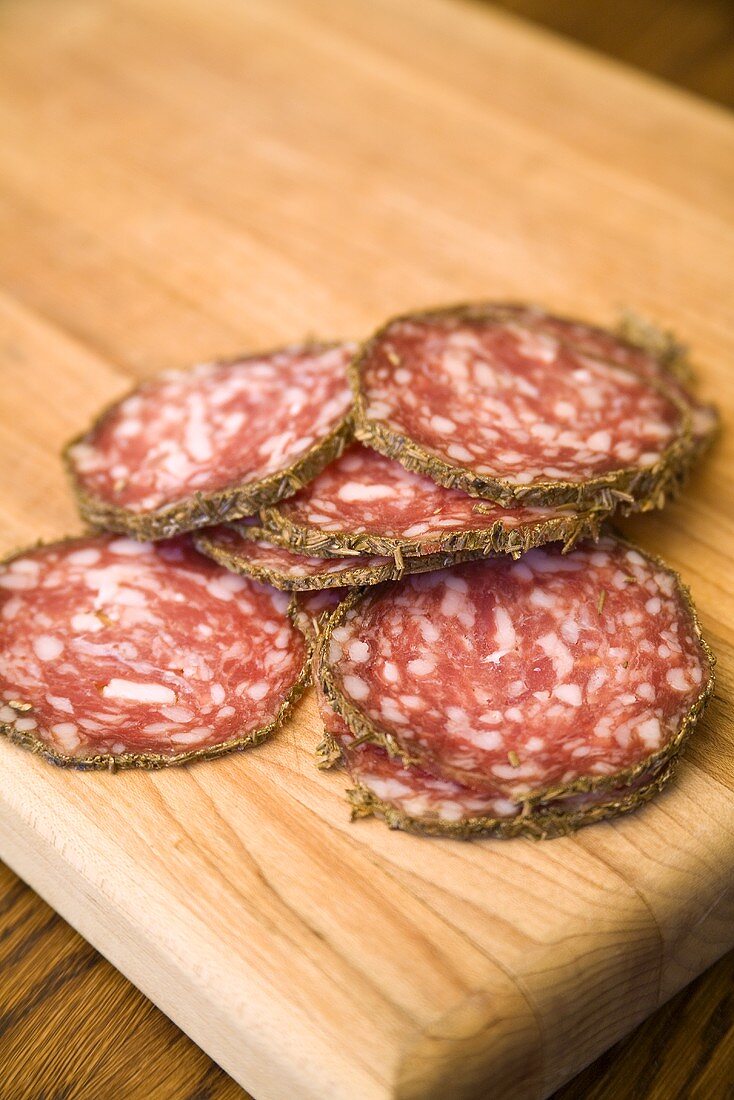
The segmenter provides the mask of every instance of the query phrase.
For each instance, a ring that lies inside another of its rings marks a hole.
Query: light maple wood
[[[521,296],[604,321],[628,304],[675,328],[695,347],[705,391],[731,409],[734,126],[726,115],[470,4],[239,0],[10,0],[0,10],[0,403],[0,517],[5,547],[79,529],[58,462],[58,448],[104,402],[155,369],[305,335],[360,335],[391,313],[416,305],[482,296]],[[235,759],[157,775],[79,775],[60,772],[0,743],[0,855],[256,1097],[541,1098],[627,1031],[734,943],[734,857],[731,556],[734,521],[730,437],[725,434],[682,500],[660,516],[639,518],[628,527],[647,547],[665,555],[688,579],[720,662],[718,693],[689,751],[676,788],[633,817],[551,842],[432,842],[390,832],[376,820],[349,824],[340,778],[312,766],[320,725],[310,696],[277,740]]]

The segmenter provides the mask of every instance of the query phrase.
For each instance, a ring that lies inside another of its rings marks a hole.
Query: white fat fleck
[[[444,580],[445,587],[464,593],[468,592],[468,584],[464,579],[453,574],[449,573]]]
[[[46,694],[46,700],[55,710],[70,714],[74,713],[73,707],[70,700],[66,697],[62,697],[51,694]]]
[[[346,502],[367,502],[395,498],[395,490],[392,486],[379,484],[367,485],[350,481],[341,486],[337,494],[340,499]]]
[[[500,660],[510,651],[505,649],[501,649],[492,652],[481,659],[483,663],[499,664]]]
[[[531,569],[523,561],[518,561],[512,565],[511,569],[513,576],[519,580],[526,581],[530,581],[534,580],[534,575]]]
[[[151,549],[151,543],[140,542],[129,538],[120,538],[114,540],[109,544],[109,548],[113,553],[124,556],[136,556],[148,553]]]
[[[206,739],[212,733],[209,727],[198,727],[189,731],[182,731],[171,734],[170,739],[173,742],[180,745],[193,744]]]
[[[176,704],[176,695],[174,691],[163,684],[132,681],[119,678],[113,678],[102,689],[101,693],[104,698],[117,699],[149,704]]]
[[[652,717],[638,724],[637,731],[638,735],[646,746],[650,748],[656,748],[660,746],[662,732],[660,722],[657,717]]]
[[[220,584],[225,588],[232,592],[239,592],[246,588],[248,583],[245,578],[233,573],[225,573],[218,579]]]
[[[7,723],[14,723],[17,718],[17,712],[12,708],[8,706],[2,706],[0,709],[0,721]]]
[[[555,671],[559,678],[565,677],[572,671],[574,664],[571,653],[558,635],[549,632],[538,639],[538,643],[542,650],[551,660]]]
[[[78,727],[72,723],[57,723],[50,727],[52,733],[56,734],[61,737],[73,736],[78,733]]]
[[[587,682],[587,693],[594,693],[607,682],[608,674],[604,668],[598,667],[592,671]]]
[[[97,564],[100,559],[100,551],[92,547],[76,550],[67,556],[68,562],[75,565],[86,566]]]
[[[451,443],[447,448],[446,452],[449,457],[457,461],[468,463],[472,461],[474,456],[472,454],[467,448],[462,445],[455,443]]]
[[[260,681],[251,685],[245,689],[245,693],[254,701],[260,701],[266,696],[269,690],[269,684],[265,681]]]
[[[440,434],[450,434],[456,430],[456,424],[451,420],[439,415],[433,415],[430,419],[429,423],[432,430]]]
[[[555,606],[556,601],[552,594],[545,591],[541,588],[534,588],[529,595],[529,602],[534,606],[545,608],[551,608]]]
[[[43,662],[54,660],[60,656],[64,647],[62,642],[57,638],[51,635],[44,634],[33,640],[33,648],[36,655]]]
[[[467,609],[467,600],[463,593],[446,586],[440,609],[442,615],[447,617],[458,616]]]
[[[369,659],[370,653],[369,645],[361,640],[355,639],[348,645],[348,651],[350,659],[355,663],[360,664],[364,663]]]
[[[23,610],[24,605],[22,600],[20,597],[14,596],[6,601],[2,608],[2,617],[7,620],[11,620]]]
[[[206,587],[209,594],[215,598],[226,602],[233,599],[233,593],[230,587],[225,582],[225,577],[215,577],[208,582]]]
[[[16,719],[15,726],[16,730],[23,732],[29,732],[37,728],[37,723],[35,719],[26,717]]]
[[[585,442],[587,447],[592,451],[596,453],[607,453],[611,448],[612,441],[610,432],[605,430],[599,430],[587,438]]]
[[[221,719],[225,719],[233,716],[236,712],[235,708],[230,705],[228,705],[220,708],[217,713],[217,718]]]
[[[72,617],[71,622],[72,629],[76,632],[96,632],[103,629],[103,623],[96,615],[89,613],[78,613]]]
[[[582,695],[580,687],[576,684],[569,683],[557,685],[553,690],[553,695],[569,705],[576,707],[580,706],[582,702]]]
[[[651,597],[645,604],[645,610],[651,614],[658,614],[662,608],[662,603],[659,597]]]
[[[187,723],[193,720],[194,715],[191,711],[184,707],[178,706],[165,706],[161,708],[161,714],[170,721],[178,723]]]
[[[681,692],[687,691],[690,685],[682,669],[680,668],[668,669],[666,676],[667,683],[675,690]]]
[[[507,651],[511,650],[516,644],[516,634],[510,614],[504,607],[497,605],[494,610],[494,614],[496,630],[496,639],[498,644],[498,648]]]
[[[436,626],[428,618],[422,618],[419,623],[419,628],[424,641],[430,644],[438,641],[440,637],[440,632]]]
[[[416,658],[408,662],[408,671],[412,674],[418,676],[426,676],[433,672],[436,666],[433,660]]]
[[[503,743],[503,738],[501,734],[498,730],[488,730],[484,731],[475,731],[472,736],[472,743],[478,747],[485,750],[490,751],[500,748]]]
[[[362,679],[354,675],[346,675],[343,682],[345,691],[354,699],[360,701],[369,697],[369,685]]]
[[[389,683],[397,683],[399,680],[399,672],[397,666],[392,663],[393,662],[386,661],[383,666],[383,678]]]
[[[210,695],[214,705],[219,706],[225,701],[225,691],[222,685],[217,682],[210,687]]]

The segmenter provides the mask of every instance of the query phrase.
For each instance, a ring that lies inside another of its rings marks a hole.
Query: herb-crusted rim
[[[513,818],[494,818],[486,816],[469,817],[457,822],[443,821],[437,818],[420,818],[405,813],[379,798],[364,784],[354,781],[354,786],[346,792],[352,811],[352,820],[369,816],[378,816],[391,828],[419,835],[467,840],[485,837],[505,839],[524,837],[537,840],[552,839],[570,834],[584,826],[632,812],[650,800],[666,786],[675,772],[677,761],[674,757],[666,763],[650,782],[625,795],[619,795],[590,807],[570,811],[541,805],[520,814]]]
[[[16,730],[12,723],[0,722],[0,734],[11,742],[57,766],[83,771],[102,770],[113,771],[135,769],[157,770],[209,760],[261,744],[287,720],[311,679],[311,668],[313,652],[313,641],[304,631],[299,630],[304,642],[304,658],[302,667],[294,683],[283,699],[273,720],[265,725],[229,739],[216,745],[170,754],[154,752],[94,753],[78,757],[60,752],[48,745],[34,732]],[[39,540],[34,544],[12,552],[0,560],[0,566],[4,566],[19,558],[39,550],[61,547],[74,543],[88,536],[69,536],[51,541]],[[286,615],[292,626],[299,629],[287,609]]]
[[[492,500],[505,506],[523,504],[546,505],[570,505],[581,511],[599,507],[612,511],[618,504],[628,511],[645,511],[663,506],[666,498],[678,492],[696,453],[691,431],[691,414],[688,406],[659,381],[645,378],[628,368],[615,363],[609,365],[634,377],[659,393],[675,407],[679,416],[678,431],[656,462],[649,466],[624,467],[580,481],[554,480],[517,485],[499,477],[478,474],[469,467],[448,461],[381,419],[368,418],[361,383],[363,366],[374,349],[394,324],[411,321],[426,322],[443,319],[502,323],[507,317],[500,308],[489,303],[469,303],[408,313],[392,318],[379,328],[359,349],[348,370],[354,395],[355,437],[388,457],[396,459],[408,470],[426,475],[445,487],[460,489],[472,496]]]
[[[353,437],[353,416],[351,408],[331,431],[305,451],[295,462],[258,480],[204,493],[198,492],[179,501],[142,513],[114,504],[86,490],[82,485],[72,457],[72,448],[87,441],[118,406],[138,391],[140,382],[126,393],[105,406],[87,429],[70,440],[63,448],[62,458],[80,514],[94,528],[126,534],[141,541],[165,539],[206,526],[255,514],[261,507],[274,504],[298,491],[341,454]],[[228,365],[263,359],[278,352],[313,353],[326,352],[343,346],[343,340],[290,345],[254,354],[217,360],[217,364]]]
[[[278,539],[278,544],[300,552],[326,557],[340,556],[346,553],[373,554],[385,556],[401,555],[407,559],[440,552],[453,554],[468,551],[519,556],[528,550],[551,542],[560,541],[568,551],[582,538],[598,538],[601,524],[614,511],[600,504],[581,513],[565,512],[559,508],[557,516],[509,527],[499,518],[491,527],[437,532],[428,535],[408,537],[344,532],[326,532],[306,524],[297,523],[276,507],[264,508],[259,515],[269,539]],[[476,504],[481,507],[482,501],[477,499]]]
[[[284,571],[252,562],[237,553],[218,547],[205,531],[193,535],[195,547],[203,554],[233,572],[248,575],[284,591],[295,592],[322,591],[327,589],[371,586],[388,581],[398,580],[407,575],[434,571],[485,557],[492,551],[484,548],[442,551],[404,558],[398,546],[388,555],[389,559],[383,566],[371,566],[361,561],[359,556],[354,556],[354,567],[336,573],[313,576],[296,576]],[[249,541],[269,541],[269,531],[254,526],[237,531],[239,535]],[[522,551],[517,548],[511,551],[517,555]],[[293,547],[287,547],[293,552],[298,553]],[[325,562],[336,559],[323,558]],[[279,544],[272,544],[277,549]]]

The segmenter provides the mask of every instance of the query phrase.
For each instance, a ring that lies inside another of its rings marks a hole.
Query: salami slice
[[[436,482],[503,504],[570,505],[582,509],[601,505],[608,508],[622,500],[629,508],[644,509],[662,504],[666,494],[678,488],[691,460],[690,416],[681,401],[658,383],[610,361],[586,354],[480,305],[415,314],[391,321],[364,345],[351,367],[356,396],[355,410],[357,438],[413,470],[426,473]]]
[[[381,817],[390,827],[416,833],[465,839],[484,836],[509,837],[523,835],[541,839],[565,835],[581,826],[632,811],[647,801],[665,786],[674,773],[675,761],[667,761],[661,767],[649,769],[627,786],[567,795],[531,806],[507,798],[499,791],[480,792],[450,779],[441,778],[423,768],[407,765],[378,745],[366,743],[358,744],[346,723],[330,706],[316,677],[318,705],[327,736],[317,751],[319,767],[331,767],[340,760],[345,764],[354,786],[347,794],[352,805],[353,818],[374,815]]]
[[[691,372],[686,351],[670,334],[662,332],[631,314],[625,315],[617,331],[612,331],[577,320],[551,314],[537,306],[522,304],[505,304],[496,307],[509,317],[516,319],[523,327],[544,334],[557,341],[567,344],[582,353],[602,358],[627,367],[643,377],[650,378],[663,384],[687,407],[690,414],[693,439],[697,448],[704,449],[714,438],[719,426],[719,415],[715,406],[700,402],[690,391],[686,383],[690,381]]]
[[[64,455],[83,517],[95,526],[144,538],[160,539],[220,521],[246,516],[295,492],[341,451],[351,431],[351,399],[345,371],[355,346],[346,343],[333,345],[302,345],[230,361],[204,364],[187,371],[170,371],[145,383],[101,414],[91,429],[68,445]]]
[[[355,787],[348,792],[354,818],[377,814],[391,827],[415,833],[464,839],[483,836],[504,837],[524,836],[547,839],[568,834],[583,826],[631,812],[641,806],[661,790],[672,776],[673,766],[669,763],[659,772],[643,776],[630,786],[590,792],[567,799],[551,799],[531,807],[479,792],[451,780],[441,779],[423,769],[406,766],[376,745],[362,745],[346,753],[347,768]]]
[[[487,559],[349,596],[331,618],[318,646],[320,680],[327,698],[359,737],[372,741],[444,778],[530,804],[570,793],[624,785],[676,755],[713,689],[713,658],[701,635],[689,597],[675,575],[661,562],[616,539],[607,536],[596,545],[584,544],[565,556],[555,547],[535,548],[516,562],[506,558]]]
[[[462,491],[445,488],[424,475],[411,472],[396,461],[360,444],[354,444],[291,499],[261,512],[261,519],[271,538],[282,540],[298,551],[320,555],[342,554],[346,551],[411,558],[443,552],[454,553],[473,550],[518,554],[548,541],[561,541],[568,550],[579,538],[596,537],[600,523],[608,513],[601,509],[581,512],[571,508],[521,506],[509,507],[471,497]]]
[[[200,551],[236,573],[248,575],[286,591],[301,591],[375,584],[399,578],[406,574],[442,569],[477,556],[479,552],[466,552],[462,554],[436,553],[404,560],[397,551],[392,557],[354,554],[349,556],[328,558],[307,556],[282,546],[277,546],[268,541],[268,532],[259,528],[233,523],[207,529],[196,537],[195,544]]]
[[[103,535],[41,546],[13,557],[0,567],[0,729],[8,737],[57,764],[87,768],[160,767],[212,757],[259,743],[283,720],[308,679],[308,644],[287,616],[287,598],[283,593],[230,573],[196,552],[187,536],[159,544],[142,543],[127,538]]]

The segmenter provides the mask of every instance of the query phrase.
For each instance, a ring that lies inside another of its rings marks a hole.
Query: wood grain
[[[58,447],[105,400],[156,368],[304,335],[359,335],[396,310],[428,302],[486,295],[530,297],[605,321],[627,302],[676,328],[695,346],[706,388],[731,410],[734,328],[718,305],[732,289],[734,127],[726,117],[479,8],[426,0],[419,16],[394,0],[362,5],[319,2],[84,0],[12,0],[0,10],[0,216],[6,246],[0,254],[2,444],[12,460],[0,467],[0,509],[6,546],[76,527],[58,463]],[[689,579],[721,662],[718,695],[689,752],[676,789],[633,818],[548,844],[434,844],[389,832],[377,822],[348,824],[339,776],[317,773],[310,758],[320,727],[309,697],[283,735],[254,754],[163,775],[68,776],[0,744],[0,849],[10,864],[208,1051],[258,1096],[475,1096],[542,1097],[625,1033],[730,947],[734,938],[731,680],[731,436],[725,436],[680,504],[631,526],[646,545],[665,554]],[[48,987],[61,1006],[66,974],[84,966],[72,952]]]
[[[633,66],[729,107],[734,107],[734,8],[728,0],[644,0],[618,0],[592,4],[569,0],[500,0],[496,6],[531,20]]]

